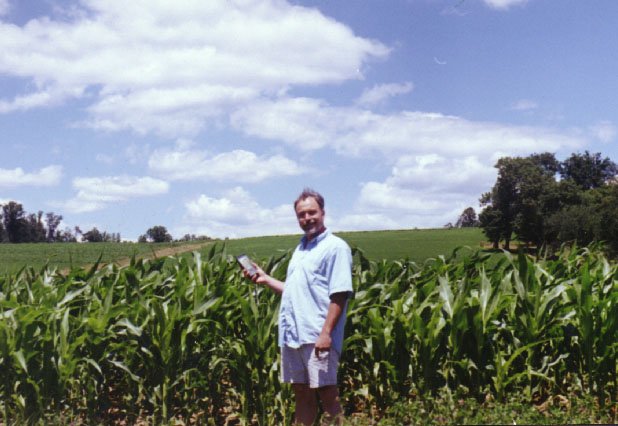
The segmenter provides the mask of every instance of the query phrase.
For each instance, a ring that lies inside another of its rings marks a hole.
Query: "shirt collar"
[[[301,248],[306,249],[313,247],[319,242],[321,241],[329,235],[330,235],[330,231],[328,228],[324,228],[326,229],[313,239],[307,244],[307,240],[305,235],[301,239]]]

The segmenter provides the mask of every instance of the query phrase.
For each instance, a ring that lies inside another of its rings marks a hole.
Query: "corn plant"
[[[29,267],[0,277],[0,423],[103,423],[126,422],[223,424],[290,424],[294,408],[290,387],[280,384],[277,339],[278,295],[245,279],[223,246],[189,257],[134,260],[126,267],[98,263],[89,268],[75,268],[66,273],[47,267],[37,270]],[[343,403],[347,412],[361,411],[378,416],[399,400],[455,392],[482,400],[490,395],[500,400],[515,392],[532,400],[571,390],[596,398],[599,404],[616,404],[618,335],[618,266],[597,247],[564,247],[559,253],[535,258],[522,254],[490,254],[462,249],[418,264],[405,259],[394,261],[369,261],[358,248],[354,250],[353,282],[354,294],[349,304],[340,374]],[[263,269],[283,280],[290,257],[289,252],[263,261]]]

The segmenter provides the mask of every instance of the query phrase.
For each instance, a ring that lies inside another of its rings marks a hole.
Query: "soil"
[[[201,243],[194,243],[186,244],[174,247],[169,247],[155,250],[149,254],[143,254],[139,255],[139,258],[148,258],[146,259],[158,258],[177,255],[182,253],[199,250],[212,242],[208,241]],[[129,257],[117,259],[112,263],[120,267],[125,267],[129,265],[131,260],[130,256]],[[70,272],[70,268],[64,268],[59,271],[60,274],[65,275]],[[93,265],[84,265],[85,270],[89,268]],[[105,264],[101,264],[103,267]]]
[[[153,254],[140,256],[142,258],[157,258],[170,256],[174,256],[186,252],[199,250],[211,242],[205,242],[200,244],[192,243],[174,247],[170,247],[157,250],[155,250]],[[120,267],[129,266],[131,258],[122,258],[113,262]]]

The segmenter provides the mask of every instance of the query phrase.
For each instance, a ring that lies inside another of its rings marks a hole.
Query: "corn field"
[[[277,339],[278,295],[245,280],[231,256],[221,246],[189,258],[133,260],[129,266],[99,265],[62,274],[52,268],[25,268],[18,273],[0,277],[0,423],[137,423],[144,419],[149,423],[222,424],[290,424],[294,410],[291,389],[280,384]],[[394,402],[451,389],[464,390],[470,397],[503,399],[511,393],[524,394],[532,400],[565,393],[595,396],[600,404],[616,404],[618,386],[617,369],[618,339],[618,266],[595,248],[567,248],[552,258],[536,259],[525,255],[469,253],[431,259],[420,265],[406,260],[370,262],[356,249],[353,276],[355,292],[348,309],[345,346],[340,371],[343,407],[348,412],[363,412],[378,417]],[[283,280],[290,253],[264,261],[264,270]]]

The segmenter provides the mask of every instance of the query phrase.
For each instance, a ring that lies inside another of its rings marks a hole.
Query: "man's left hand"
[[[321,352],[328,352],[331,348],[332,343],[332,339],[329,334],[325,333],[321,333],[318,337],[315,343],[315,351],[316,357],[320,358]]]

